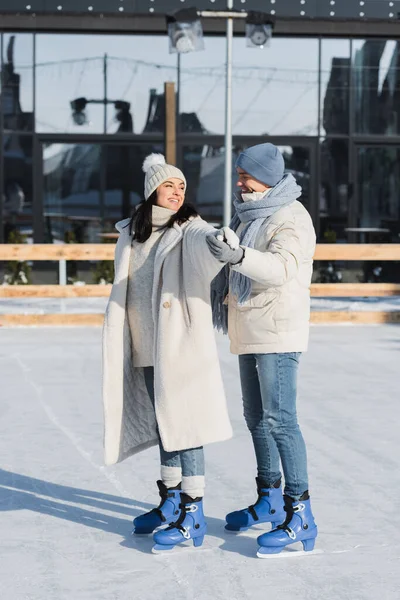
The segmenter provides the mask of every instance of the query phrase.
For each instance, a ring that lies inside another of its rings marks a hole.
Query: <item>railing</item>
[[[111,285],[67,285],[66,268],[67,261],[88,261],[113,260],[115,244],[48,244],[20,245],[6,244],[0,246],[0,261],[59,261],[59,285],[0,285],[0,298],[52,298],[105,297],[110,294]],[[316,249],[314,260],[319,261],[400,261],[400,244],[319,244]],[[316,283],[311,285],[311,296],[316,297],[386,297],[400,295],[400,284],[382,283]],[[0,324],[37,324],[41,323],[56,324],[99,324],[103,315],[44,314],[46,315],[0,315]],[[360,312],[318,311],[312,313],[312,322],[341,322],[345,321],[368,322],[400,322],[400,311],[389,312],[367,311]]]

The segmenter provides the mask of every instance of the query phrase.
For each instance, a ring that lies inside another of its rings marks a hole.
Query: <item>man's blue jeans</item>
[[[308,488],[306,447],[297,420],[296,406],[297,388],[297,377],[300,353],[277,353],[273,354],[247,354],[239,356],[239,363],[245,420],[253,438],[258,470],[258,477],[264,486],[269,488],[281,478],[280,461],[285,478],[285,486],[284,493],[295,499],[299,498]]]
[[[165,451],[162,445],[161,439],[159,439],[159,444],[161,465],[169,467],[182,467],[182,477],[204,476],[205,470],[204,452],[203,447],[194,448],[180,451],[170,452]],[[144,367],[144,374],[147,391],[154,405],[154,367]]]

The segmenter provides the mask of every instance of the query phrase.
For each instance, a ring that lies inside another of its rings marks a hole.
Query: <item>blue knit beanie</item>
[[[270,143],[263,143],[248,148],[241,153],[237,159],[236,166],[242,169],[254,178],[268,186],[273,187],[283,178],[285,167],[283,156],[277,147]]]

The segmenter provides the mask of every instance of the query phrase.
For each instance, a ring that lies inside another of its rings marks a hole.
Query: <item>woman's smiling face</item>
[[[157,188],[157,205],[177,212],[184,202],[185,194],[185,184],[180,178],[169,178]]]

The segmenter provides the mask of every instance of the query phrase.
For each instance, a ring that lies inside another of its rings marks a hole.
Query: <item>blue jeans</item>
[[[161,465],[171,467],[178,467],[182,469],[182,477],[200,476],[204,476],[205,470],[204,451],[202,447],[171,452],[164,451],[160,437],[159,438],[159,444]],[[154,405],[155,400],[154,389],[154,367],[144,367],[144,374],[147,391]]]
[[[285,478],[285,486],[284,493],[295,499],[299,498],[308,488],[307,461],[305,444],[297,420],[296,405],[298,368],[300,353],[277,353],[273,354],[247,354],[239,356],[239,364],[245,419],[252,436],[257,461],[258,477],[264,486],[269,488],[281,478],[280,461]]]

